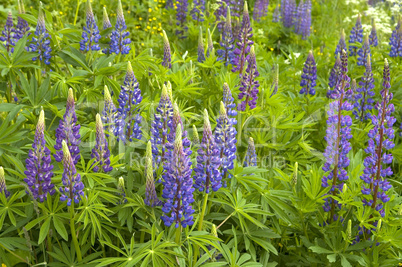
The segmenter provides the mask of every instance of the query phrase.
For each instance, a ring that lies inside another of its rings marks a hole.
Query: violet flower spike
[[[96,143],[94,148],[92,149],[91,158],[94,158],[95,160],[93,164],[94,165],[93,170],[95,172],[102,172],[106,173],[112,171],[113,169],[114,168],[110,166],[110,152],[104,131],[104,130],[101,117],[98,113],[96,116]]]
[[[357,20],[355,25],[352,29],[352,30],[350,34],[349,45],[350,56],[354,56],[357,55],[357,46],[353,45],[355,43],[362,43],[363,41],[363,29],[362,27],[360,14],[358,14]]]
[[[313,96],[314,94],[315,96],[315,91],[314,87],[316,86],[317,74],[316,61],[315,63],[314,57],[312,51],[310,51],[306,61],[304,65],[303,72],[301,76],[302,80],[301,79],[300,85],[302,88],[299,93],[302,94],[308,95],[309,94]]]
[[[275,22],[276,23],[280,21],[280,15],[281,17],[279,5],[277,5],[273,13],[273,17],[272,22]]]
[[[147,145],[146,154],[145,161],[146,159],[146,168],[144,174],[145,172],[146,178],[146,185],[145,198],[144,203],[149,206],[153,207],[161,205],[161,201],[158,199],[155,188],[154,174],[153,170],[152,149],[151,141],[148,141]]]
[[[10,196],[10,192],[7,190],[5,176],[4,170],[2,166],[0,166],[0,193],[4,193],[5,197],[8,198]]]
[[[37,201],[42,202],[47,199],[47,194],[53,195],[55,193],[54,184],[52,184],[51,179],[53,175],[53,166],[51,162],[50,150],[46,146],[45,135],[44,137],[45,123],[44,112],[45,111],[41,110],[36,128],[35,138],[31,149],[28,154],[28,158],[26,160],[26,169],[25,173],[26,177],[24,180],[27,184],[33,198]]]
[[[390,43],[391,48],[389,56],[392,57],[402,57],[402,19],[400,18],[397,25],[395,29],[392,33],[392,35],[390,39]]]
[[[221,48],[217,50],[218,57],[217,59],[224,62],[225,66],[229,65],[233,60],[234,54],[233,55],[234,45],[234,39],[232,31],[232,24],[230,12],[230,8],[228,6],[227,8],[227,14],[226,21],[223,27],[220,44]]]
[[[8,12],[6,23],[2,32],[2,36],[0,36],[0,41],[5,42],[4,46],[6,47],[7,52],[11,53],[14,51],[14,47],[19,38],[18,39],[18,34],[16,29],[14,28],[13,24],[12,13],[10,12]]]
[[[176,29],[176,34],[180,36],[179,38],[186,38],[185,33],[185,31],[186,33],[188,28],[187,25],[187,20],[188,4],[188,0],[177,0],[176,7],[177,12],[176,15],[177,22],[176,25],[177,25],[179,29],[177,31]]]
[[[376,26],[374,19],[372,23],[372,27],[369,37],[369,42],[370,46],[376,47],[378,46],[378,42]]]
[[[224,105],[226,108],[226,113],[229,118],[229,120],[233,126],[237,124],[236,116],[237,116],[236,104],[234,101],[231,90],[228,84],[225,82],[223,85],[223,101]]]
[[[171,69],[172,66],[171,61],[171,50],[168,38],[165,31],[163,29],[163,45],[164,57],[162,62],[162,66],[167,67],[165,68]]]
[[[338,44],[335,51],[335,59],[337,59],[338,55],[340,55],[343,50],[347,50],[347,48],[345,38],[345,33],[343,29],[342,28],[341,35],[341,36]]]
[[[205,4],[205,0],[194,0],[193,5],[193,9],[191,10],[191,14],[193,19],[198,22],[203,22],[204,20]]]
[[[35,61],[38,59],[48,65],[50,64],[51,53],[52,49],[50,47],[50,37],[48,33],[47,32],[45,24],[45,17],[44,13],[42,9],[42,5],[41,3],[39,10],[38,21],[35,32],[34,33],[35,37],[32,38],[32,41],[27,49],[31,52],[35,52],[39,55],[31,59]]]
[[[258,22],[260,22],[262,17],[265,17],[267,14],[268,10],[269,0],[256,0],[254,6],[253,15],[253,19]]]
[[[244,167],[256,167],[257,165],[257,158],[255,146],[253,137],[250,137],[248,142],[248,146],[245,159],[244,162]]]
[[[102,29],[105,30],[109,28],[112,28],[112,25],[109,19],[107,12],[106,7],[103,7],[103,14]],[[106,47],[101,51],[105,54],[110,54],[110,52],[109,47]],[[110,34],[106,35],[105,37],[108,39],[110,39]],[[109,42],[110,44],[110,41]]]
[[[371,56],[371,52],[369,40],[369,37],[366,35],[363,45],[358,51],[357,54],[358,54],[358,58],[357,65],[361,66],[365,66],[366,65],[367,57],[370,56]]]
[[[83,27],[82,38],[80,42],[80,50],[83,51],[96,51],[100,50],[100,47],[98,43],[101,37],[97,24],[96,24],[93,12],[91,5],[90,0],[87,0],[86,5],[86,26]]]
[[[173,153],[174,147],[174,143],[176,139],[175,135],[178,127],[182,128],[181,129],[182,135],[183,151],[189,156],[192,152],[190,148],[191,143],[189,139],[187,137],[188,133],[184,129],[179,109],[176,102],[173,105],[173,116],[170,125],[168,123],[168,125],[170,129],[169,134],[167,134],[166,152],[164,160],[168,160],[171,156],[172,151]]]
[[[107,86],[105,84],[104,89],[104,108],[102,112],[102,120],[106,134],[107,137],[109,137],[109,134],[114,132],[115,126],[115,119],[117,114],[117,110],[113,102],[112,98],[110,94]]]
[[[198,42],[198,54],[197,61],[201,63],[203,63],[205,60],[205,50],[203,41],[202,32],[202,27],[200,27]]]
[[[359,83],[359,87],[356,89],[357,95],[356,93],[353,113],[357,119],[361,121],[365,121],[371,117],[370,111],[372,110],[374,101],[372,97],[376,96],[374,90],[373,92],[374,86],[374,81],[371,64],[370,55],[368,55],[366,63],[366,70],[362,79]]]
[[[118,6],[116,14],[117,14],[117,18],[115,28],[112,33],[110,39],[110,53],[122,54],[122,55],[130,53],[130,48],[131,49],[129,45],[131,41],[129,37],[129,31],[126,30],[127,28],[125,21],[125,20],[122,7],[121,0],[118,1]]]
[[[18,17],[18,21],[16,26],[17,34],[17,39],[21,39],[30,29],[28,22],[20,17]],[[18,4],[19,14],[25,14],[25,9],[24,5],[23,0],[18,0]]]
[[[333,67],[331,70],[328,84],[330,89],[332,89],[334,88],[338,80],[340,79],[341,75],[341,60],[339,54],[338,57],[337,57]],[[331,90],[330,90],[327,92],[327,96],[329,99],[329,95],[331,91]]]

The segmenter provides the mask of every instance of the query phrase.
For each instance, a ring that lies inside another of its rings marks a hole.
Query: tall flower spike
[[[254,20],[259,22],[261,19],[261,18],[266,16],[268,11],[269,0],[256,0],[255,3],[253,13],[253,18]]]
[[[162,175],[164,180],[163,185],[164,187],[162,196],[165,200],[162,209],[164,214],[161,218],[166,226],[171,226],[173,223],[177,229],[180,225],[184,228],[193,225],[193,216],[194,210],[191,205],[194,201],[193,193],[194,191],[193,184],[193,180],[191,176],[191,162],[189,156],[185,153],[183,148],[181,127],[177,127],[175,137],[174,148],[171,154],[171,158],[164,164],[165,173]]]
[[[197,58],[198,62],[203,63],[205,60],[205,52],[203,40],[202,33],[202,27],[200,27],[198,42],[198,56]]]
[[[81,180],[81,177],[79,173],[77,173],[75,165],[67,144],[63,139],[62,143],[63,151],[63,169],[62,180],[63,186],[59,190],[61,194],[60,201],[67,201],[67,206],[70,206],[73,200],[77,205],[81,199],[84,195],[83,188],[84,190],[84,185]]]
[[[10,195],[10,192],[7,190],[6,183],[4,170],[2,166],[0,166],[0,193],[4,193],[6,198]]]
[[[223,27],[220,44],[221,48],[217,50],[218,55],[218,59],[219,61],[223,61],[225,65],[226,66],[232,62],[234,54],[233,55],[234,45],[234,40],[232,30],[232,24],[230,12],[230,8],[228,5],[227,10],[227,14],[225,23]]]
[[[281,17],[279,5],[277,6],[276,7],[273,13],[273,17],[272,22],[275,22],[276,23],[280,21],[280,15]]]
[[[301,79],[300,86],[303,88],[300,90],[300,94],[306,94],[315,95],[315,91],[314,87],[316,86],[317,72],[316,63],[314,59],[313,53],[311,50],[304,65],[303,72],[301,76],[302,80]]]
[[[167,138],[168,142],[166,144],[166,154],[165,158],[169,160],[171,152],[173,152],[174,148],[174,143],[176,139],[175,135],[178,127],[181,128],[182,132],[182,140],[184,152],[188,155],[191,155],[192,151],[191,152],[190,147],[191,143],[187,137],[187,131],[184,130],[182,121],[177,103],[174,103],[173,108],[173,117],[169,127],[170,131],[168,135],[167,133]]]
[[[257,158],[255,146],[254,141],[252,137],[250,137],[248,143],[248,148],[247,150],[245,159],[244,164],[245,167],[252,166],[257,166]]]
[[[105,84],[104,89],[104,108],[102,112],[102,120],[104,127],[105,132],[106,130],[106,136],[109,136],[109,133],[113,133],[115,128],[115,123],[116,111],[117,111],[107,86]]]
[[[234,128],[227,115],[225,106],[221,101],[220,110],[220,115],[217,120],[217,124],[215,130],[215,140],[219,151],[219,155],[221,162],[220,169],[222,178],[232,178],[231,174],[229,174],[229,170],[233,169],[234,165],[234,161],[236,158],[236,145],[237,141],[236,136],[236,132]]]
[[[223,0],[216,3],[219,5],[215,12],[215,16],[217,21],[217,27],[220,32],[221,32],[226,22],[227,18],[227,11],[230,6],[229,5],[230,0]]]
[[[207,49],[206,56],[208,57],[212,54],[214,49],[213,45],[212,36],[210,31],[208,28],[207,35]]]
[[[158,198],[156,193],[155,186],[153,167],[152,152],[152,145],[150,141],[149,140],[147,144],[146,155],[146,167],[145,171],[146,179],[146,185],[145,198],[144,203],[149,206],[153,207],[157,206],[161,204],[161,202]]]
[[[392,187],[385,177],[393,175],[391,167],[386,167],[386,164],[391,164],[393,159],[392,153],[387,153],[387,150],[391,150],[395,145],[392,141],[394,138],[394,131],[392,127],[396,120],[392,115],[395,110],[394,105],[390,102],[394,96],[389,90],[391,86],[390,83],[390,72],[387,58],[385,61],[383,76],[383,88],[381,91],[381,100],[375,105],[375,109],[379,112],[371,117],[372,123],[374,127],[368,133],[369,138],[368,146],[365,152],[369,154],[364,160],[365,169],[364,173],[361,177],[365,184],[362,187],[362,193],[366,196],[363,202],[365,206],[370,206],[377,211],[383,218],[385,215],[384,204],[390,200],[386,192]]]
[[[334,88],[341,75],[341,62],[339,54],[334,64],[334,66],[331,70],[328,84],[331,89]],[[327,94],[328,99],[331,91],[330,89]]]
[[[254,51],[254,46],[252,46],[247,62],[248,62],[247,67],[245,74],[241,76],[241,84],[239,90],[241,91],[238,96],[239,100],[246,98],[237,107],[239,111],[245,111],[248,104],[251,110],[255,108],[259,90],[258,89],[260,85],[256,78],[260,75],[257,69],[255,52]]]
[[[103,28],[101,29],[105,30],[112,27],[112,25],[109,19],[106,8],[104,5],[103,10],[103,20],[102,24]]]
[[[102,122],[101,117],[98,113],[96,116],[96,143],[94,148],[92,149],[91,158],[95,158],[94,165],[94,169],[93,167],[94,172],[98,172],[102,171],[105,173],[112,171],[113,167],[110,166],[110,152],[107,141],[105,135]]]
[[[50,38],[45,26],[45,17],[44,13],[42,9],[42,5],[41,3],[39,10],[38,21],[35,32],[35,37],[32,38],[32,41],[28,48],[30,52],[35,52],[39,55],[31,59],[35,61],[38,59],[48,65],[50,64],[51,53],[52,49],[50,47]]]
[[[358,14],[357,20],[355,25],[352,29],[350,36],[349,42],[349,46],[350,56],[355,56],[357,53],[357,46],[353,45],[355,43],[362,43],[363,41],[363,29],[362,27],[360,14]]]
[[[306,40],[309,35],[310,37],[311,21],[311,2],[310,0],[306,0],[306,1],[303,6],[302,19],[301,17],[300,33],[302,35],[302,39],[305,40]]]
[[[370,46],[376,47],[378,46],[378,42],[376,26],[374,19],[372,23],[372,28],[369,36],[369,40]]]
[[[16,27],[18,38],[19,39],[23,38],[23,37],[30,29],[28,22],[20,17],[18,17],[18,21]],[[19,14],[25,14],[25,9],[24,5],[23,0],[18,0],[18,4]]]
[[[358,58],[357,65],[361,66],[365,66],[366,65],[367,57],[370,56],[371,56],[371,52],[369,40],[369,37],[366,35],[363,45],[358,51],[357,54],[358,54]]]
[[[100,47],[98,43],[101,37],[97,24],[96,24],[93,12],[91,5],[91,1],[87,0],[86,7],[86,26],[83,27],[82,38],[80,42],[80,50],[83,51],[90,51],[88,50],[96,51],[100,50]]]
[[[193,5],[193,9],[191,10],[191,14],[193,19],[198,22],[203,22],[204,20],[205,4],[205,0],[194,0]]]
[[[370,59],[370,55],[368,55],[366,63],[366,70],[362,79],[359,83],[359,87],[356,90],[357,93],[355,97],[354,108],[353,114],[355,115],[356,119],[359,119],[360,121],[364,121],[371,117],[370,111],[372,110],[374,101],[372,97],[374,97],[375,93],[373,90],[375,86],[374,85],[374,81]]]
[[[336,60],[339,55],[340,55],[343,50],[347,50],[347,48],[345,38],[345,33],[343,29],[342,28],[341,35],[341,36],[338,44],[335,51],[335,58]]]
[[[212,132],[209,120],[209,116],[207,111],[205,108],[204,113],[204,126],[203,137],[201,141],[200,147],[198,150],[197,165],[194,169],[195,174],[194,179],[195,180],[194,187],[200,191],[204,191],[208,194],[210,191],[210,187],[215,192],[222,187],[222,175],[219,169],[221,163],[220,152]]]
[[[303,20],[305,20],[305,12],[304,7],[305,9],[304,0],[301,0],[298,5],[295,11],[294,18],[293,17],[294,23],[293,21],[294,27],[294,32],[298,34],[301,34],[301,28]]]
[[[164,57],[162,62],[162,66],[167,67],[165,68],[171,69],[172,66],[171,61],[171,50],[168,38],[165,31],[163,29],[163,45]]]
[[[180,38],[186,38],[186,36],[184,35],[188,28],[187,25],[187,18],[188,4],[188,0],[177,0],[176,7],[177,12],[176,15],[177,21],[176,25],[178,26],[178,30],[176,30],[176,34],[180,36]]]
[[[41,110],[38,122],[36,127],[36,131],[34,141],[32,145],[32,149],[28,152],[28,157],[26,160],[26,169],[25,173],[26,177],[24,180],[27,184],[33,198],[38,201],[42,202],[47,199],[47,194],[53,195],[55,192],[54,186],[51,182],[51,178],[53,175],[53,166],[51,162],[50,150],[46,146],[45,135],[44,137],[45,123],[44,112],[45,111]]]
[[[244,4],[243,17],[241,29],[238,35],[238,41],[236,44],[237,46],[233,52],[235,56],[233,58],[233,67],[232,71],[234,72],[238,71],[241,76],[242,74],[246,59],[251,55],[249,55],[251,47],[254,43],[251,39],[253,35],[248,11],[247,3],[245,0]]]
[[[128,141],[131,142],[135,139],[141,139],[142,135],[140,124],[142,119],[139,106],[142,100],[141,91],[139,87],[139,84],[135,76],[130,62],[128,62],[127,70],[124,83],[121,87],[121,89],[118,101],[119,105],[114,133],[118,140],[120,140],[124,143]]]
[[[8,12],[6,23],[2,32],[2,36],[0,36],[0,41],[5,42],[4,46],[5,46],[7,51],[12,53],[14,51],[14,47],[16,43],[18,40],[18,35],[16,30],[13,26],[12,12]]]
[[[195,125],[193,125],[193,137],[192,141],[194,145],[196,145],[200,144],[200,140],[199,136],[198,131]]]
[[[54,147],[56,151],[54,157],[57,162],[61,162],[63,158],[62,142],[64,139],[67,144],[74,164],[76,164],[80,158],[80,151],[79,147],[80,141],[80,136],[79,132],[80,126],[77,122],[77,116],[76,118],[75,108],[74,97],[72,89],[70,87],[68,94],[66,109],[65,113],[63,117],[59,122],[59,126],[56,130],[56,143]]]
[[[235,117],[237,116],[236,104],[232,95],[232,93],[228,84],[225,82],[223,85],[223,102],[226,108],[226,113],[229,118],[229,122],[230,120],[231,124],[236,125],[237,123],[237,121]]]
[[[123,54],[127,54],[130,52],[130,48],[129,43],[130,45],[131,41],[129,37],[129,31],[126,30],[127,28],[125,21],[125,20],[122,7],[121,0],[119,0],[116,15],[117,16],[115,28],[112,33],[110,39],[111,39],[110,44],[110,53]]]
[[[158,106],[154,115],[154,119],[151,125],[151,139],[153,158],[157,167],[165,157],[166,151],[166,144],[168,141],[168,135],[172,125],[173,113],[173,109],[172,105],[171,100],[167,91],[167,87],[163,84],[162,91],[160,100]]]
[[[293,19],[295,6],[295,1],[293,0],[281,0],[281,5],[280,3],[281,11],[281,15],[282,21],[284,26],[288,28],[292,27],[293,23]]]
[[[173,0],[166,0],[166,3],[165,8],[168,9],[173,9]]]
[[[390,57],[402,57],[402,19],[400,19],[395,29],[392,33],[392,35],[390,39],[390,43],[389,43],[391,47],[390,53]]]

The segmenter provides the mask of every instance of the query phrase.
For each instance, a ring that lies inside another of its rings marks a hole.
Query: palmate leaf
[[[25,213],[20,209],[31,204],[30,203],[22,202],[17,202],[17,200],[21,199],[24,194],[25,196],[25,192],[21,191],[20,192],[13,194],[8,198],[5,197],[5,194],[1,193],[0,194],[0,231],[3,227],[4,222],[7,217],[8,217],[12,225],[16,226],[17,222],[18,216],[25,217],[26,217]]]

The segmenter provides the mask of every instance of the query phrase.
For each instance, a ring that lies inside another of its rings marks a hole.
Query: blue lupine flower
[[[341,35],[341,36],[338,44],[335,51],[335,59],[337,59],[340,54],[341,56],[341,52],[344,50],[348,50],[347,49],[345,38],[345,33],[343,29],[342,28]]]
[[[96,142],[95,147],[92,149],[91,158],[95,158],[93,171],[96,172],[102,171],[105,173],[109,172],[113,170],[113,167],[110,166],[110,152],[104,131],[104,130],[101,117],[98,113],[96,116]]]
[[[255,79],[260,75],[257,69],[256,58],[254,50],[254,46],[252,46],[248,58],[247,63],[248,61],[246,72],[241,77],[241,84],[239,88],[240,92],[238,96],[239,100],[245,98],[245,100],[240,103],[237,107],[239,111],[245,111],[248,104],[251,110],[256,107],[256,103],[258,96],[259,89],[260,83]]]
[[[81,199],[84,195],[83,188],[84,190],[84,185],[81,180],[81,174],[77,173],[73,158],[72,158],[67,144],[64,139],[62,142],[63,158],[63,170],[62,179],[63,187],[60,187],[59,190],[61,194],[60,201],[67,201],[67,206],[70,206],[72,201],[77,204],[79,203]]]
[[[249,167],[257,166],[257,158],[255,146],[254,141],[252,137],[250,137],[248,143],[248,148],[246,154],[246,156],[244,162],[244,167]]]
[[[308,0],[304,3],[303,8],[303,16],[301,19],[301,23],[300,28],[299,30],[303,40],[306,40],[309,35],[310,37],[311,19],[311,2],[312,1]]]
[[[220,111],[220,115],[217,120],[217,124],[215,130],[215,139],[217,146],[219,150],[219,156],[221,159],[221,164],[220,169],[222,178],[230,178],[233,176],[229,172],[229,170],[232,170],[234,166],[234,161],[236,158],[236,145],[237,141],[236,136],[236,131],[228,116],[226,112],[226,108],[221,101]]]
[[[279,5],[277,6],[276,7],[273,13],[273,17],[272,22],[279,22],[280,20],[280,14],[281,16],[280,11]]]
[[[359,87],[356,89],[357,93],[355,97],[355,101],[354,105],[355,109],[352,113],[357,117],[355,118],[362,121],[366,120],[371,117],[370,110],[372,110],[372,105],[374,102],[373,98],[375,94],[373,90],[375,86],[374,85],[374,81],[370,59],[370,55],[368,55],[366,63],[366,70],[362,79],[359,83]]]
[[[148,141],[147,145],[146,154],[146,159],[145,157],[146,163],[145,169],[146,183],[146,187],[144,203],[149,206],[153,207],[161,205],[161,201],[158,199],[155,188],[154,174],[153,170],[152,149],[151,141]]]
[[[176,25],[180,27],[177,27],[180,29],[176,30],[176,34],[180,36],[180,38],[187,38],[184,35],[188,28],[187,25],[187,18],[188,4],[188,0],[177,0],[177,4],[176,5],[177,9],[177,13],[176,15],[177,21]]]
[[[28,22],[20,17],[18,17],[18,21],[16,27],[17,34],[17,38],[19,39],[23,38],[23,37],[30,29]],[[18,0],[19,15],[20,14],[25,14],[25,9],[24,4],[22,0]]]
[[[236,104],[234,101],[231,90],[230,91],[229,85],[225,82],[223,85],[223,102],[226,108],[226,113],[232,125],[236,125],[237,123],[236,117],[237,115]]]
[[[227,14],[226,21],[223,28],[221,41],[220,42],[221,49],[217,49],[218,58],[216,58],[220,61],[223,61],[225,65],[226,66],[232,62],[234,54],[233,55],[234,45],[234,40],[232,32],[232,24],[230,12],[230,8],[228,6],[227,8]]]
[[[331,89],[334,88],[338,80],[340,79],[341,75],[341,62],[339,54],[334,64],[334,66],[331,70],[328,84]],[[331,90],[330,89],[327,93],[327,97],[329,98],[329,94]]]
[[[105,30],[112,27],[112,25],[109,19],[106,8],[107,7],[103,7],[103,14],[102,29]]]
[[[0,41],[5,42],[4,46],[6,47],[7,51],[8,52],[12,52],[14,51],[14,47],[19,38],[18,37],[17,31],[13,26],[12,12],[8,12],[6,23],[2,32],[2,36],[0,36]]]
[[[28,152],[28,157],[26,160],[26,166],[27,170],[24,172],[26,176],[24,180],[27,184],[33,198],[42,202],[47,199],[47,194],[53,195],[55,193],[54,184],[51,183],[51,178],[53,175],[53,166],[51,162],[50,150],[46,147],[46,143],[44,134],[45,124],[44,112],[45,111],[41,110],[39,118],[37,125],[36,130],[34,141],[32,145],[32,149]]]
[[[219,170],[220,164],[221,166],[220,150],[216,143],[215,139],[212,133],[207,110],[204,110],[204,128],[203,137],[201,141],[200,147],[198,150],[197,165],[194,169],[195,174],[194,179],[195,180],[194,187],[200,191],[204,191],[208,194],[210,191],[210,187],[215,192],[219,190],[222,186],[222,175]]]
[[[10,194],[11,193],[7,190],[5,176],[3,167],[0,166],[0,193],[4,193],[5,197],[7,198]]]
[[[205,4],[205,0],[194,0],[193,4],[193,8],[191,11],[192,18],[198,22],[200,22],[204,21]]]
[[[139,140],[142,136],[142,133],[140,125],[142,119],[139,107],[138,107],[142,100],[141,91],[139,87],[139,84],[135,76],[130,62],[129,61],[126,74],[124,84],[121,88],[120,94],[118,99],[119,105],[118,112],[116,117],[116,121],[114,133],[118,140],[120,140],[124,143],[128,142],[126,141],[132,142],[134,138]]]
[[[164,166],[163,183],[164,188],[163,191],[162,196],[165,200],[162,209],[164,214],[161,218],[166,226],[171,226],[173,223],[177,229],[180,225],[184,228],[193,225],[193,216],[194,210],[191,205],[194,201],[193,192],[194,192],[191,166],[191,162],[188,154],[184,152],[182,138],[181,126],[176,128],[174,147],[169,156],[169,160],[167,160]]]
[[[163,29],[163,43],[164,57],[162,62],[162,66],[167,67],[165,68],[171,69],[172,66],[171,61],[171,51],[169,41],[165,31]]]
[[[46,30],[45,23],[45,16],[43,12],[42,7],[40,7],[37,26],[34,34],[37,36],[32,38],[32,42],[29,46],[29,50],[32,52],[37,52],[38,56],[37,57],[33,57],[32,60],[35,61],[38,59],[48,65],[50,64],[50,60],[51,56],[50,54],[52,50],[50,47],[50,39],[49,35]]]
[[[370,46],[377,47],[378,45],[378,41],[376,27],[375,21],[373,20],[372,24],[372,28],[369,36],[369,40]]]
[[[268,11],[269,1],[270,0],[256,0],[254,6],[253,14],[253,18],[254,20],[259,22],[261,19],[261,18],[266,16]]]
[[[365,66],[366,65],[367,57],[370,56],[371,56],[371,51],[370,47],[369,40],[368,36],[366,36],[362,47],[358,50],[357,55],[358,53],[358,58],[357,65],[361,66]]]
[[[299,3],[299,4],[295,10],[295,13],[293,19],[294,28],[294,32],[298,34],[301,34],[301,28],[303,21],[305,18],[305,8],[304,1],[302,0]]]
[[[315,95],[315,91],[314,87],[316,86],[317,72],[316,64],[312,51],[310,51],[306,61],[304,65],[303,72],[301,76],[302,80],[301,79],[300,86],[303,88],[300,90],[300,94],[306,94]]]
[[[357,20],[355,26],[353,27],[349,37],[349,46],[350,56],[355,56],[357,53],[357,46],[353,45],[355,43],[362,43],[363,41],[363,29],[362,27],[360,13],[357,18]]]
[[[187,131],[185,130],[184,129],[179,109],[176,102],[173,105],[173,116],[169,127],[170,127],[170,130],[167,136],[166,150],[166,154],[170,154],[165,156],[165,160],[169,158],[169,156],[174,149],[174,144],[176,136],[175,136],[177,128],[179,127],[181,128],[183,149],[185,153],[189,156],[192,152],[190,149],[191,142],[190,141],[187,137]]]
[[[362,186],[362,194],[368,196],[363,199],[364,206],[370,206],[377,211],[383,218],[385,215],[384,204],[390,200],[386,192],[392,187],[385,177],[393,175],[391,168],[384,165],[392,163],[393,157],[391,153],[387,153],[386,150],[391,150],[395,145],[392,141],[394,138],[394,131],[392,127],[396,120],[392,115],[395,110],[394,105],[390,102],[394,95],[389,91],[390,87],[390,71],[387,59],[385,59],[383,88],[381,91],[381,95],[382,99],[375,105],[375,109],[379,112],[371,117],[372,123],[374,127],[368,133],[369,138],[368,146],[365,152],[369,154],[364,160],[364,164],[365,168],[364,173],[360,178],[367,184]]]
[[[240,75],[243,73],[243,69],[251,47],[255,43],[251,39],[253,35],[248,11],[247,2],[245,2],[244,7],[243,13],[243,17],[241,29],[238,35],[238,39],[237,46],[233,52],[235,56],[233,58],[232,63],[233,67],[232,71],[234,72],[238,71]]]
[[[129,53],[131,49],[129,45],[131,41],[129,37],[129,31],[125,30],[127,29],[123,12],[121,1],[119,0],[118,4],[117,13],[117,17],[115,29],[112,33],[110,39],[111,39],[110,44],[110,53],[114,53],[118,54],[120,53],[124,55]]]
[[[86,26],[83,27],[82,39],[80,42],[80,50],[83,51],[90,51],[88,50],[96,51],[100,50],[100,47],[98,43],[101,36],[99,33],[99,30],[95,20],[91,5],[90,0],[87,0],[86,7]]]
[[[80,151],[79,147],[80,141],[80,136],[79,132],[80,126],[77,122],[77,116],[76,118],[75,108],[74,97],[72,89],[70,87],[68,95],[65,114],[63,115],[63,119],[60,120],[58,128],[56,130],[56,143],[54,147],[56,151],[54,157],[57,162],[61,162],[63,158],[62,141],[65,140],[75,166],[80,158]]]
[[[198,54],[197,61],[201,63],[203,63],[205,60],[205,50],[203,41],[202,32],[202,27],[200,27],[198,42]]]
[[[113,133],[115,128],[115,124],[116,112],[117,110],[114,104],[110,94],[107,86],[105,84],[104,91],[104,108],[102,112],[102,120],[104,127],[105,132],[106,130],[106,136],[109,136],[109,133]]]
[[[285,27],[289,28],[293,26],[294,10],[296,9],[296,5],[295,0],[281,0],[281,6],[280,4],[281,10],[281,16],[282,22]]]
[[[219,5],[215,12],[215,16],[217,21],[217,27],[220,32],[222,31],[226,22],[227,18],[227,10],[230,9],[230,1],[232,0],[222,0],[217,2],[218,6]]]
[[[395,29],[392,33],[392,35],[390,39],[390,47],[391,45],[390,57],[402,57],[402,19],[400,19]]]
[[[173,9],[173,0],[166,0],[166,3],[165,8],[168,9]]]

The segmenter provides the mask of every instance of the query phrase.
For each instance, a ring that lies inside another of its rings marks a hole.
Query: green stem
[[[73,25],[76,25],[76,23],[78,15],[80,3],[80,0],[77,0],[77,6],[75,16]]]
[[[181,227],[180,224],[178,228],[176,228],[176,232],[175,241],[178,245],[180,245],[181,233]]]
[[[82,260],[81,252],[79,244],[77,238],[75,227],[75,221],[74,216],[75,218],[74,205],[74,201],[71,202],[70,211],[71,216],[70,223],[71,233],[75,248],[77,255],[78,262],[81,262]]]
[[[208,197],[208,193],[205,193],[204,198],[202,209],[202,211],[200,217],[198,230],[201,231],[202,229],[203,223],[203,219],[204,217],[207,204]]]

